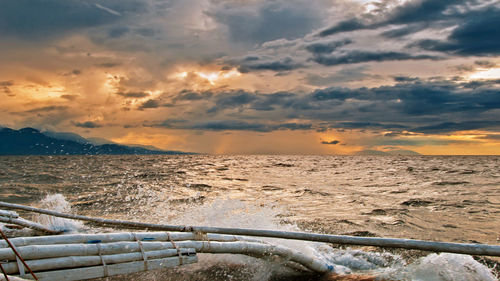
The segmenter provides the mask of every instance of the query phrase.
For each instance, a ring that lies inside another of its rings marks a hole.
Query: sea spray
[[[176,217],[172,222],[175,224],[190,225],[200,225],[218,227],[225,227],[246,228],[287,231],[301,231],[296,225],[289,223],[285,223],[280,220],[282,214],[288,212],[284,209],[275,205],[261,205],[257,206],[240,200],[227,198],[218,198],[213,201],[202,204],[192,204],[191,208],[187,209]],[[322,243],[272,238],[258,238],[261,240],[280,244],[298,250],[307,255],[315,255],[317,251],[315,245],[325,245]]]
[[[274,205],[268,205],[256,206],[240,200],[227,198],[216,198],[215,200],[201,204],[186,204],[182,211],[173,216],[171,212],[164,209],[159,211],[164,214],[168,214],[169,220],[161,222],[182,225],[198,225],[224,227],[230,227],[295,231],[299,230],[297,226],[290,224],[286,224],[280,223],[279,216],[286,211]],[[204,259],[207,267],[224,264],[230,267],[237,265],[243,265],[240,269],[248,272],[252,272],[253,280],[267,280],[272,276],[281,273],[292,274],[290,269],[283,267],[282,263],[287,261],[272,259],[266,261],[239,255],[210,255],[210,259]],[[292,240],[253,237],[252,239],[257,239],[274,244],[279,244],[296,250],[310,256],[317,256],[315,245],[320,243]]]
[[[237,198],[236,204],[246,204],[247,216],[221,212],[243,220],[262,219],[253,215],[264,209],[266,223],[258,223],[252,228],[264,228],[270,220],[278,229],[299,229],[290,224],[283,225],[279,221],[296,221],[308,229],[334,234],[365,233],[383,237],[394,237],[456,242],[476,241],[497,245],[499,229],[498,157],[410,157],[292,156],[213,156],[204,155],[175,157],[167,156],[152,156],[47,157],[10,157],[0,160],[1,171],[13,171],[3,174],[2,191],[0,195],[5,201],[26,202],[39,207],[38,198],[46,192],[63,194],[73,205],[73,209],[91,216],[158,223],[203,224],[189,218],[190,215],[203,217],[206,207],[223,196],[228,198],[224,208]],[[317,247],[318,255],[354,269],[355,274],[362,270],[350,264],[357,262],[362,266],[366,265],[361,256],[350,252],[361,249],[366,253],[384,253],[378,248],[354,247],[344,251],[326,244],[324,251]],[[388,280],[412,280],[412,273],[403,268],[414,265],[415,255],[423,254],[399,249],[401,255],[408,258],[408,264],[400,267],[396,263],[370,270],[384,275],[385,270],[401,273],[401,278],[392,278]],[[229,256],[220,266],[204,272],[191,272],[182,280],[198,280],[197,276],[207,274],[205,280],[250,280],[238,277],[229,272],[227,278],[219,277],[217,270],[231,264],[235,256]],[[42,179],[33,179],[30,175],[33,171],[37,173],[56,174],[63,180],[56,180],[58,184]],[[272,263],[249,258],[256,268]],[[220,226],[224,215],[215,215],[214,225]],[[208,255],[199,265],[213,260],[214,255]],[[101,232],[104,230],[93,227],[90,232]],[[232,227],[235,220],[227,219],[228,225]],[[166,280],[180,280],[164,276]]]
[[[40,214],[37,214],[36,221],[50,229],[55,230],[67,232],[75,232],[83,228],[83,224],[79,221],[66,219],[57,217]],[[69,202],[65,198],[62,194],[48,194],[45,198],[40,201],[39,206],[40,208],[45,209],[66,213],[72,213],[71,206]]]
[[[406,265],[406,261],[401,256],[385,252],[370,252],[357,249],[339,249],[333,248],[327,245],[325,245],[318,248],[320,254],[324,260],[331,264],[334,264],[344,270],[344,273],[364,273],[374,275],[379,275],[388,269],[393,268],[400,268]],[[342,273],[339,268],[338,273]]]
[[[365,274],[376,276],[382,280],[428,280],[437,281],[460,280],[497,280],[488,268],[476,261],[470,256],[465,255],[443,254],[439,255],[433,254],[422,258],[410,264],[402,257],[393,253],[364,251],[359,249],[337,249],[328,244],[315,242],[269,238],[262,238],[261,240],[295,249],[305,254],[333,265],[337,274]],[[286,210],[275,205],[264,205],[256,206],[240,200],[225,198],[219,198],[203,204],[188,204],[183,212],[178,214],[168,222],[174,224],[248,228],[291,231],[302,231],[299,227],[293,224],[280,222],[280,218]],[[235,257],[222,256],[215,258],[205,259],[207,266],[224,263],[229,266],[236,264],[244,265],[246,269],[253,272],[254,276],[259,276],[258,280],[265,280],[285,269],[277,263],[271,263],[241,256]],[[464,279],[457,279],[459,275],[467,277]]]
[[[331,264],[335,264],[335,273],[344,274],[350,273],[377,276],[382,280],[429,280],[433,281],[464,280],[496,280],[496,278],[487,267],[479,263],[469,256],[450,254],[432,254],[422,258],[409,265],[400,257],[385,252],[367,252],[357,249],[335,249],[326,244],[276,239],[269,239],[272,243],[279,244],[285,243],[287,246],[303,252],[309,250],[310,255],[316,258],[326,260]],[[179,215],[176,219],[196,225],[214,225],[289,230],[298,230],[296,225],[279,223],[280,214],[285,210],[272,206],[255,206],[239,200],[223,199],[217,199],[210,203],[192,206],[191,211]],[[282,265],[282,260],[258,260],[242,256],[226,255],[214,257],[211,254],[210,258],[203,259],[206,267],[198,267],[198,270],[207,270],[214,266],[228,270],[223,270],[228,278],[237,270],[240,275],[253,276],[252,280],[271,280],[272,276],[288,274]],[[48,195],[41,203],[42,207],[64,212],[71,212],[69,204],[61,194]],[[46,225],[55,227],[68,226],[64,223],[51,221]]]
[[[246,228],[288,231],[302,231],[296,224],[282,222],[280,218],[286,210],[275,205],[264,205],[256,206],[240,200],[225,198],[218,198],[213,201],[202,204],[193,204],[169,222],[175,224]],[[373,270],[390,266],[392,262],[402,262],[400,257],[389,254],[368,253],[357,250],[350,252],[346,250],[338,250],[325,243],[306,241],[271,238],[260,238],[254,237],[251,239],[257,239],[274,244],[281,245],[298,251],[306,255],[334,266],[334,272],[338,274],[348,274],[352,272],[369,269]],[[234,258],[229,259],[234,263],[244,264],[253,268],[258,268],[257,274],[265,280],[268,280],[262,276],[275,274],[284,268],[277,263],[263,263],[254,259]],[[221,262],[221,260],[214,259],[214,261]],[[253,260],[253,264],[248,263]]]
[[[494,281],[498,280],[497,278],[488,267],[478,262],[468,255],[463,255],[447,253],[443,253],[439,254],[431,254],[421,258],[406,267],[393,268],[380,277],[391,280],[433,281]]]

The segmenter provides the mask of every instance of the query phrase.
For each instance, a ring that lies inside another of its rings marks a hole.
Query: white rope
[[[148,259],[147,254],[144,249],[143,245],[139,238],[137,237],[136,233],[133,233],[133,235],[139,246],[144,262],[145,270],[148,271],[149,271],[148,263]]]
[[[180,249],[176,244],[172,238],[171,237],[169,232],[167,232],[167,235],[168,239],[175,249],[176,249],[178,257],[179,257],[179,265],[183,265],[183,261],[182,256]]]
[[[207,234],[208,233],[200,232],[195,232],[195,236],[197,240],[201,240],[203,242],[207,242],[208,249],[210,249],[210,240]],[[205,250],[205,243],[203,243],[201,248],[200,252],[204,252]]]
[[[15,256],[19,272],[19,275],[22,277],[26,276],[25,269],[25,268],[20,258],[16,255]],[[13,252],[14,250],[17,251],[19,253],[18,249],[17,248],[14,244],[12,244]]]
[[[102,249],[100,243],[98,243],[96,244],[98,251],[98,255],[100,256],[101,262],[103,266],[104,273],[104,277],[108,277],[109,275],[108,267],[103,256]]]
[[[26,275],[24,265],[23,266],[22,262],[16,254],[16,260],[18,267],[20,276],[23,277],[27,276]]]

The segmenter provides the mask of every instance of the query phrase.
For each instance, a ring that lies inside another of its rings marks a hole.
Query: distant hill
[[[399,155],[411,156],[422,155],[419,153],[414,151],[408,150],[393,150],[385,152],[386,151],[372,150],[363,150],[355,153],[354,155],[359,155],[376,156],[380,156]]]
[[[15,130],[8,128],[0,127],[0,155],[99,155],[103,154],[114,155],[126,154],[147,155],[151,155],[155,154],[160,155],[192,154],[178,151],[167,151],[156,149],[149,149],[141,147],[120,145],[118,144],[104,144],[98,145],[76,134],[70,133],[42,132],[33,128],[24,128],[19,130]]]
[[[102,138],[97,138],[93,137],[95,138],[87,138],[87,140],[96,145],[109,144],[117,144],[109,140]]]
[[[373,155],[377,156],[392,155],[388,153],[383,151],[373,150],[362,150],[357,152],[353,154],[356,155],[371,156]]]
[[[53,138],[61,140],[67,140],[74,141],[80,143],[92,143],[92,141],[88,141],[90,140],[84,138],[77,134],[68,132],[59,132],[47,131],[43,131],[42,133],[47,136]]]
[[[392,155],[399,155],[412,156],[423,155],[419,153],[411,150],[392,150],[387,153],[390,153]]]

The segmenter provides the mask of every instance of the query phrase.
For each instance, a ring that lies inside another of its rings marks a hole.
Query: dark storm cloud
[[[151,28],[144,27],[136,28],[132,28],[125,26],[113,26],[107,30],[107,38],[112,39],[118,39],[132,34],[134,35],[138,35],[144,37],[153,37],[156,33],[155,29]]]
[[[345,88],[328,88],[314,92],[311,96],[311,101],[317,100],[322,101],[330,100],[333,101],[345,101],[347,98],[370,102],[381,102],[387,110],[395,110],[400,114],[408,115],[407,117],[430,114],[451,113],[482,112],[500,108],[500,91],[491,88],[481,89],[474,89],[464,90],[461,86],[448,81],[430,82],[423,83],[418,81],[414,83],[400,83],[393,86],[385,86],[374,88],[349,89]]]
[[[275,1],[268,1],[244,3],[223,3],[206,12],[218,22],[227,26],[231,40],[240,43],[261,43],[282,38],[290,39],[300,38],[321,25],[321,16],[324,12],[321,1],[281,0]]]
[[[427,80],[401,76],[395,78],[396,84],[388,86],[355,88],[333,87],[315,90],[309,93],[278,92],[267,94],[240,90],[219,92],[206,92],[200,93],[184,91],[180,94],[191,96],[190,103],[196,110],[183,122],[166,122],[154,124],[154,126],[176,129],[216,130],[229,130],[270,131],[284,129],[291,129],[325,131],[331,129],[385,130],[400,132],[443,133],[461,130],[491,130],[499,126],[499,121],[492,117],[495,111],[500,110],[500,81],[486,80],[467,82],[460,82],[435,78]],[[473,87],[470,83],[477,83]],[[268,123],[272,121],[280,124]],[[208,122],[204,120],[217,120]]]
[[[73,122],[73,125],[77,127],[85,128],[89,129],[98,128],[102,127],[102,125],[96,122],[90,121],[86,121],[84,122]]]
[[[405,128],[405,125],[398,124],[392,123],[388,123],[366,122],[336,122],[332,128],[354,129],[401,129]]]
[[[412,0],[414,1],[409,1],[402,5],[398,6],[390,13],[386,23],[391,24],[403,24],[436,20],[440,20],[449,16],[450,15],[445,13],[452,6],[459,4],[463,4],[471,1],[463,0]],[[453,11],[451,15],[455,14]]]
[[[62,0],[0,0],[0,35],[7,36],[13,36],[25,39],[45,39],[59,36],[69,31],[112,23],[117,21],[128,12],[141,12],[144,8],[144,4],[140,1],[136,0],[114,1],[109,0],[99,1],[99,4],[89,0],[74,0],[70,1]]]
[[[43,107],[35,108],[30,110],[24,111],[27,113],[38,113],[56,111],[60,111],[68,109],[68,107],[66,106],[47,106]]]
[[[240,91],[229,92],[217,95],[215,98],[215,106],[208,110],[207,112],[212,113],[229,108],[237,108],[251,103],[257,99],[257,95],[255,94],[240,90]]]
[[[155,29],[151,28],[138,28],[134,30],[135,33],[140,35],[144,37],[154,37],[155,33]]]
[[[14,81],[10,80],[8,81],[0,81],[0,88],[6,95],[10,96],[14,96],[11,91],[10,87],[14,85]]]
[[[397,39],[429,28],[433,33],[437,29],[454,28],[449,36],[444,39],[426,39],[411,43],[407,47],[418,47],[425,50],[442,52],[450,54],[467,56],[471,55],[486,56],[494,56],[500,54],[500,41],[496,39],[500,37],[500,8],[494,2],[461,0],[442,1],[430,0],[412,0],[387,11],[383,7],[376,13],[366,14],[359,18],[353,18],[342,21],[319,33],[320,37],[332,35],[337,33],[365,29],[371,29],[386,28],[379,34],[385,38]],[[318,61],[324,61],[319,57]]]
[[[268,132],[272,130],[272,128],[265,124],[261,123],[250,123],[242,121],[230,120],[223,120],[221,121],[212,121],[201,123],[195,124],[190,127],[190,129],[211,130],[215,131],[234,130],[254,131],[261,132]]]
[[[381,78],[377,75],[369,74],[364,72],[368,68],[360,66],[361,67],[347,68],[343,68],[335,73],[326,75],[308,74],[304,80],[309,84],[319,86],[325,86],[330,85],[333,83],[347,82],[356,81],[360,81],[364,79],[371,78]]]
[[[388,38],[399,38],[412,34],[428,27],[430,26],[427,24],[410,24],[408,25],[403,27],[399,27],[385,31],[381,33],[382,36]]]
[[[332,140],[334,141],[322,141],[321,144],[331,145],[335,145],[340,143],[340,141],[336,140]]]
[[[492,68],[496,66],[496,64],[497,63],[486,60],[477,60],[479,61],[475,61],[475,64],[479,66],[488,68]]]
[[[279,39],[277,40],[271,41],[263,43],[262,46],[265,49],[271,50],[275,50],[283,48],[288,48],[297,46],[300,42],[300,38],[299,40],[291,40],[283,39]]]
[[[285,107],[293,102],[293,100],[296,95],[291,93],[283,92],[277,92],[279,93],[257,95],[257,99],[251,104],[250,108],[260,111],[271,111],[276,109],[276,106]]]
[[[302,123],[283,123],[285,124],[280,124],[272,126],[273,130],[310,130],[313,128],[312,124]]]
[[[496,141],[500,141],[500,135],[496,134],[491,134],[487,135],[484,136],[478,138],[480,139],[491,140]]]
[[[60,97],[67,100],[71,101],[75,100],[78,96],[74,95],[61,95]]]
[[[474,66],[470,65],[460,64],[462,65],[458,65],[454,67],[452,67],[460,73],[467,72],[471,72],[475,70],[476,68]]]
[[[420,79],[415,77],[401,76],[395,76],[393,77],[394,81],[399,82],[414,82],[420,80]]]
[[[150,96],[150,94],[149,93],[141,92],[117,92],[116,94],[123,97],[128,98],[142,98]]]
[[[338,48],[352,43],[354,42],[350,39],[343,39],[345,40],[326,42],[319,42],[310,44],[305,47],[308,51],[314,54],[327,54],[331,53]]]
[[[261,59],[257,57],[248,57],[239,63],[238,71],[242,73],[247,73],[251,71],[267,70],[276,71],[288,71],[304,67],[301,63],[295,62],[292,58],[288,57],[278,60],[271,60]]]
[[[367,28],[367,26],[358,19],[354,18],[346,20],[345,20],[338,23],[331,27],[324,30],[319,33],[319,35],[323,37],[327,36],[341,32],[345,32],[357,30]]]
[[[366,62],[379,62],[383,61],[406,60],[419,60],[428,59],[435,60],[439,59],[439,57],[427,55],[414,55],[406,53],[398,52],[380,52],[358,51],[349,51],[344,54],[338,55],[316,55],[311,58],[311,60],[322,65],[329,66],[339,65],[344,64],[350,64]]]
[[[108,37],[114,39],[119,38],[127,34],[130,30],[128,27],[124,26],[115,26],[117,27],[113,27],[108,30]]]
[[[390,137],[407,136],[411,136],[416,135],[408,132],[402,131],[392,131],[394,132],[386,133],[382,136],[386,137]]]
[[[496,88],[485,88],[469,89],[455,83],[446,81],[434,82],[427,82],[417,81],[400,83],[393,86],[386,86],[375,88],[361,88],[357,89],[337,88],[329,88],[316,91],[307,99],[302,100],[302,104],[307,103],[303,108],[311,108],[312,110],[301,110],[299,115],[310,120],[329,121],[329,128],[364,129],[386,129],[402,131],[413,131],[429,133],[443,133],[461,130],[484,129],[491,129],[500,127],[499,121],[492,118],[490,112],[500,109],[500,91]],[[442,122],[438,124],[439,120],[447,120],[448,123]],[[350,121],[336,122],[336,120],[352,120]],[[365,120],[374,120],[369,122]]]
[[[143,124],[144,127],[149,127],[168,128],[180,128],[184,126],[188,123],[188,120],[182,119],[166,119],[160,122],[148,122]]]
[[[159,100],[155,100],[151,99],[143,103],[137,108],[140,110],[156,108],[160,107],[161,104]]]
[[[157,124],[149,125],[155,127],[163,127],[171,129],[183,129],[198,130],[221,131],[246,131],[265,132],[269,132],[277,130],[309,130],[312,128],[312,124],[285,123],[279,124],[257,123],[250,123],[245,121],[233,120],[216,120],[212,121],[200,122],[195,123],[181,122],[164,122]]]
[[[224,114],[225,110],[238,109],[236,115],[250,114],[250,110],[274,112],[282,112],[282,117],[299,118],[306,120],[329,121],[335,128],[361,128],[409,129],[416,127],[413,123],[423,122],[427,124],[440,118],[455,118],[455,120],[480,118],[481,114],[500,108],[500,91],[485,82],[479,87],[471,88],[468,83],[458,84],[451,81],[443,81],[431,82],[419,80],[415,81],[405,80],[393,86],[385,86],[373,88],[361,88],[355,89],[336,87],[317,90],[305,96],[289,93],[260,94],[241,91],[227,92],[215,95],[211,101],[215,104],[206,111],[211,114]],[[346,120],[341,123],[337,120]]]
[[[471,121],[457,122],[446,122],[425,126],[417,127],[412,130],[416,132],[429,133],[446,133],[450,132],[467,130],[490,129],[500,129],[500,118],[497,120]]]
[[[186,90],[184,90],[180,92],[179,95],[174,98],[174,101],[179,100],[195,101],[196,100],[205,100],[210,98],[214,95],[213,94],[212,92],[204,92],[200,93]]]
[[[463,55],[499,55],[500,53],[500,28],[500,9],[496,8],[492,8],[472,13],[455,29],[451,33],[446,40],[422,40],[415,43],[411,46],[418,46],[427,50],[440,51]]]
[[[374,20],[371,15],[363,15],[368,19],[353,18],[341,21],[331,27],[324,30],[318,34],[322,37],[327,36],[342,32],[346,32],[364,29],[373,29],[393,24],[404,24],[423,23],[431,21],[441,20],[456,16],[457,12],[449,13],[444,13],[452,6],[466,2],[465,0],[415,0],[406,2],[402,5],[398,6],[391,11],[380,13],[383,14]],[[426,26],[414,25],[385,34],[389,37],[393,37],[398,34],[402,36],[419,30]],[[384,10],[384,7],[380,7],[380,11]]]
[[[468,88],[475,89],[481,87],[487,87],[491,86],[500,85],[500,79],[490,79],[488,80],[476,80],[464,83],[463,82],[463,86],[464,88]]]
[[[10,80],[11,81],[0,81],[0,87],[9,87],[14,85],[14,81]]]
[[[109,62],[107,63],[102,63],[97,65],[98,67],[107,68],[111,68],[121,65],[121,63],[115,63]]]
[[[413,139],[403,138],[391,138],[385,137],[383,138],[377,138],[370,141],[369,140],[369,144],[375,146],[415,146],[438,145],[445,145],[461,143],[467,143],[471,141],[466,140],[449,140],[443,139],[425,138],[417,138]]]
[[[229,58],[226,63],[238,67],[238,71],[245,72],[268,70],[287,74],[296,69],[315,67],[314,63],[326,66],[387,61],[436,60],[448,58],[452,55],[495,55],[499,49],[500,41],[495,39],[499,37],[500,15],[492,3],[480,0],[411,0],[391,8],[395,1],[384,1],[370,4],[379,6],[375,11],[353,18],[344,20],[321,32],[316,37],[312,33],[292,38],[287,37],[265,38],[260,48],[243,58]],[[375,31],[362,33],[374,38],[369,43],[357,33],[345,33],[341,39],[337,36],[327,42],[325,37],[341,32],[354,31],[362,29]],[[444,39],[415,39],[412,35],[421,31],[420,35],[439,34]],[[379,47],[382,40],[395,42],[383,48]],[[446,34],[451,31],[449,37],[445,39]],[[243,30],[237,34],[244,34]],[[253,9],[252,15],[256,14]]]
[[[296,98],[296,94],[284,92],[279,92],[268,94],[253,93],[240,90],[238,91],[234,91],[219,93],[213,97],[214,106],[207,110],[207,113],[216,113],[228,109],[241,109],[245,108],[260,111],[271,111],[277,108],[290,107],[293,103],[297,102]]]
[[[316,90],[308,96],[313,101],[318,100],[316,101],[329,100],[338,100],[343,101],[350,97],[354,94],[353,90],[346,88],[342,88],[339,87],[335,88],[328,88]]]

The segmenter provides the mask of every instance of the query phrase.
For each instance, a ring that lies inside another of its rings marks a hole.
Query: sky
[[[351,154],[363,150],[395,151],[410,150],[429,155],[500,155],[500,0],[474,0],[176,0],[0,0],[0,125],[16,129],[27,127],[60,132],[72,132],[88,138],[103,138],[117,143],[151,145],[164,149],[217,154]]]

